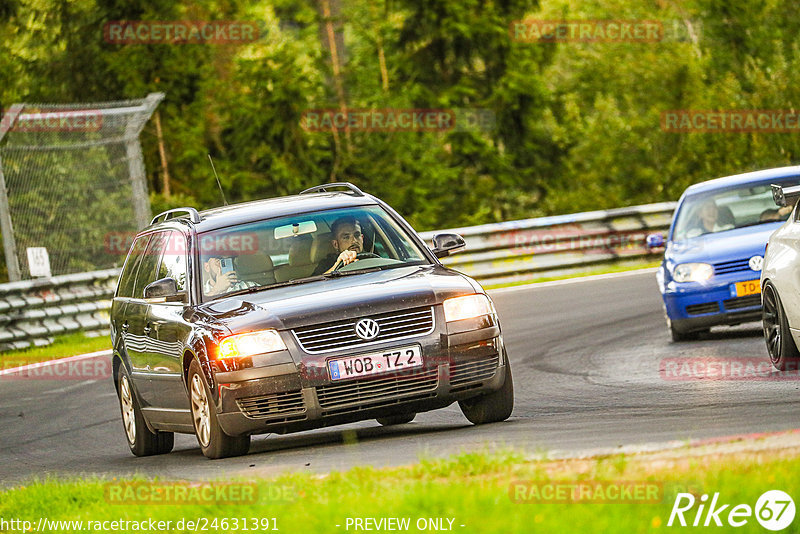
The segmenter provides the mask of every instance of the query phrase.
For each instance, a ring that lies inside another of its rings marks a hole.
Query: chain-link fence
[[[42,249],[46,249],[52,275],[64,274],[117,267],[124,259],[130,235],[149,223],[150,209],[139,134],[164,95],[156,92],[143,99],[89,104],[15,104],[0,119],[0,225],[9,279],[15,281],[31,277],[32,271],[43,257]]]

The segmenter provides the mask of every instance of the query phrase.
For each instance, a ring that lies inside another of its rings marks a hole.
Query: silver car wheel
[[[127,376],[123,375],[120,382],[120,396],[122,411],[123,422],[127,438],[131,445],[135,444],[136,437],[135,414],[131,390]]]
[[[191,398],[191,403],[193,416],[198,439],[203,447],[208,447],[210,442],[210,420],[208,399],[206,393],[205,388],[199,375],[195,374],[192,379]]]

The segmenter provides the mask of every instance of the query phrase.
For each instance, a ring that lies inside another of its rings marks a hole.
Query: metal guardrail
[[[108,335],[110,301],[119,275],[120,269],[105,270],[0,284],[0,350],[7,350],[35,345],[46,345],[52,341],[52,336],[80,331]]]
[[[464,237],[467,245],[465,251],[443,259],[443,264],[476,278],[484,285],[497,285],[580,272],[598,265],[636,263],[649,256],[655,257],[645,246],[646,234],[668,230],[677,202],[664,202],[640,206],[514,221],[425,233],[420,234],[428,243],[436,233],[449,232],[458,233]]]
[[[429,243],[435,233],[452,232],[461,234],[467,242],[466,250],[444,259],[445,264],[477,279],[487,286],[585,270],[597,265],[636,262],[652,255],[645,246],[645,238],[648,233],[668,230],[676,202],[665,202],[656,204],[559,216],[539,218],[424,233],[419,234]],[[107,334],[110,302],[119,273],[119,268],[50,278],[0,284],[0,351],[50,343],[54,335],[80,331]]]

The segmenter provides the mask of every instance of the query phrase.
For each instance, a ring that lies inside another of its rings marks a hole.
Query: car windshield
[[[795,177],[789,180],[773,180],[769,182],[746,185],[687,196],[683,202],[674,227],[673,241],[680,241],[703,235],[727,231],[742,227],[787,220],[791,207],[781,209],[774,203],[770,184],[775,183],[784,186],[797,184],[799,180]]]
[[[206,232],[198,235],[200,257],[202,292],[204,301],[239,292],[245,292],[306,282],[325,277],[341,276],[391,268],[431,263],[404,229],[379,206],[363,207],[329,210],[265,220]],[[346,265],[336,261],[344,250],[352,251],[358,259]]]

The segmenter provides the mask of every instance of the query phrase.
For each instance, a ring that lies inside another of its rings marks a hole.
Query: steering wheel
[[[380,256],[371,252],[361,252],[356,255],[356,260],[360,260],[372,258],[380,258]],[[339,270],[346,265],[341,262],[332,270],[335,272]]]

